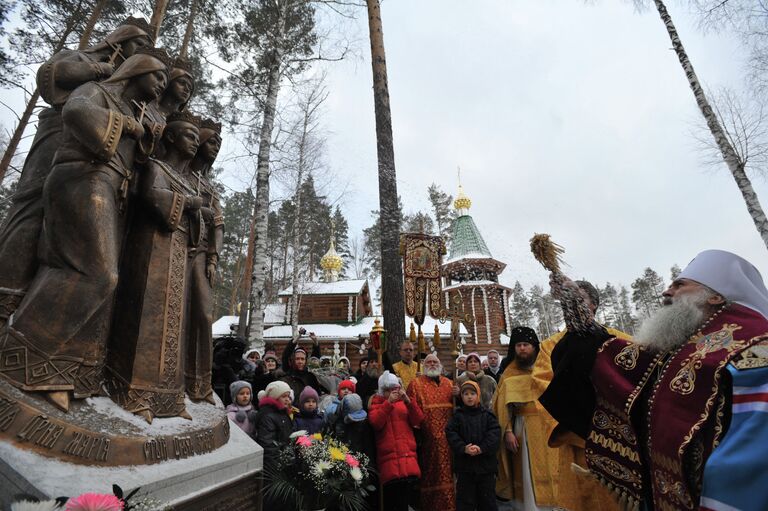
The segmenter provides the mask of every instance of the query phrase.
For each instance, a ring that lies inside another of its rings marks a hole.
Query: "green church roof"
[[[453,235],[448,257],[446,262],[470,258],[493,258],[483,238],[470,215],[464,214],[455,219],[453,225]]]

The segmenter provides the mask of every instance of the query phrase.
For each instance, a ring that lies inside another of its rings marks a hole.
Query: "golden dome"
[[[458,194],[454,202],[455,209],[460,210],[467,210],[471,208],[472,202],[468,196],[466,196],[461,185],[457,188],[459,189]]]
[[[320,264],[321,268],[326,271],[340,272],[343,267],[343,259],[339,256],[335,250],[335,245],[333,240],[331,240],[329,249],[326,253],[321,259]]]

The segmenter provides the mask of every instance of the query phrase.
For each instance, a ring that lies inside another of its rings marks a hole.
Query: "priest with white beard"
[[[587,467],[572,466],[575,471],[595,477],[613,493],[625,509],[648,511],[687,510],[764,510],[768,499],[768,486],[761,475],[768,473],[768,291],[758,271],[746,259],[722,250],[708,250],[698,254],[663,294],[663,307],[645,321],[632,342],[611,337],[598,325],[592,325],[589,332],[569,332],[552,352],[554,379],[539,400],[561,425],[585,439]]]

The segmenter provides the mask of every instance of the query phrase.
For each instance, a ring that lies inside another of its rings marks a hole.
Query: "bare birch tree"
[[[300,279],[302,268],[306,261],[306,256],[301,246],[301,240],[306,233],[306,222],[302,222],[303,216],[302,186],[306,176],[318,171],[320,167],[320,159],[323,152],[324,140],[319,132],[319,110],[328,95],[321,82],[310,86],[309,90],[300,96],[298,102],[299,116],[292,132],[292,147],[294,156],[291,168],[295,185],[293,198],[295,213],[293,222],[291,240],[292,262],[291,287],[292,291],[290,308],[291,316],[292,338],[296,341],[299,337]]]
[[[665,27],[669,37],[700,111],[720,153],[735,181],[757,230],[763,241],[768,249],[768,220],[745,169],[746,163],[741,157],[729,138],[711,105],[704,91],[682,43],[672,19],[663,0],[652,0]],[[643,5],[642,1],[636,1],[636,5]]]

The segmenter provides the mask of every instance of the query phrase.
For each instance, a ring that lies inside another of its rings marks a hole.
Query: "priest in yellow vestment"
[[[414,360],[414,344],[409,341],[404,341],[400,347],[400,352],[401,360],[393,364],[394,373],[402,380],[402,388],[407,392],[408,387],[413,380],[417,376],[418,364]]]
[[[547,433],[553,428],[554,420],[538,402],[532,376],[533,364],[540,346],[535,332],[527,327],[515,327],[511,333],[510,347],[514,346],[514,359],[506,365],[492,402],[492,407],[504,432],[499,453],[499,473],[496,486],[497,497],[512,500],[515,509],[530,511],[549,509],[557,505],[558,450],[547,447]]]
[[[573,464],[586,468],[585,441],[571,432],[558,427],[553,419],[547,432],[549,447],[558,449],[559,471],[556,499],[558,505],[570,511],[618,511],[619,507],[612,495],[594,478],[576,474],[572,468]],[[532,376],[535,400],[542,395],[553,378],[551,355],[558,342],[562,339],[567,331],[563,330],[542,341],[539,353],[534,365]],[[599,304],[599,293],[588,281],[575,281],[580,290],[593,316]],[[610,335],[623,339],[629,339],[630,336],[621,331],[605,327]]]

